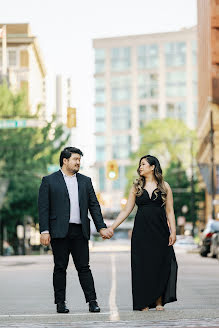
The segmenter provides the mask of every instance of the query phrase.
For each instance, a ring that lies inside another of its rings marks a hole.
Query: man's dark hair
[[[64,166],[63,165],[63,160],[64,158],[69,159],[73,153],[79,154],[79,155],[83,156],[83,152],[79,149],[74,147],[65,147],[64,150],[61,151],[60,158],[59,163],[60,161],[60,167]]]

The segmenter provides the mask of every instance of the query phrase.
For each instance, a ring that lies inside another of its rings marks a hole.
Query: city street
[[[146,312],[132,312],[130,261],[130,251],[113,251],[102,250],[94,247],[91,253],[91,266],[94,276],[99,303],[101,307],[101,314],[89,314],[87,305],[84,300],[75,269],[71,261],[68,270],[68,280],[67,297],[70,313],[66,315],[57,314],[53,302],[52,278],[53,264],[52,255],[9,257],[0,257],[0,287],[1,295],[0,318],[0,327],[66,327],[186,327],[219,327],[219,260],[208,258],[202,258],[197,254],[189,254],[182,251],[176,251],[179,266],[178,287],[178,302],[166,305],[164,313],[153,310]]]

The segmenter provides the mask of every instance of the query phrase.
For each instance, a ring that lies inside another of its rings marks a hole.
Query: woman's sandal
[[[142,309],[140,310],[142,311],[149,311],[149,307],[147,307]]]
[[[164,311],[164,307],[161,305],[157,305],[156,308],[157,311]]]

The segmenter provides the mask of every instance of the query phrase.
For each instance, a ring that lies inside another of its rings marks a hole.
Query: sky
[[[0,0],[0,23],[30,23],[33,35],[37,36],[39,44],[44,60],[47,73],[48,107],[50,111],[54,110],[55,102],[55,74],[64,74],[72,78],[72,95],[73,101],[72,106],[77,108],[78,114],[77,145],[84,149],[89,149],[88,160],[92,162],[94,158],[92,150],[94,139],[90,136],[94,131],[94,81],[93,77],[94,71],[94,52],[92,46],[92,39],[98,38],[172,31],[178,30],[184,27],[196,26],[197,20],[196,0],[73,0]]]

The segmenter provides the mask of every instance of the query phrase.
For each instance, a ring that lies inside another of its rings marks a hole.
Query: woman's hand
[[[169,245],[167,246],[171,246],[175,243],[176,239],[176,234],[172,233],[171,233],[169,237]]]

